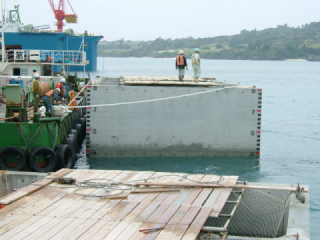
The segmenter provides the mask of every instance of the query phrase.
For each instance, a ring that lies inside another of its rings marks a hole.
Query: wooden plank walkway
[[[137,182],[175,184],[181,183],[192,184],[198,183],[205,184],[235,184],[239,177],[233,176],[221,176],[199,174],[189,175],[182,173],[147,172],[112,170],[76,170],[62,169],[56,173],[0,199],[0,203],[4,203],[5,207],[0,210],[0,239],[122,239],[195,239],[209,216],[218,217],[231,192],[230,188],[196,187],[163,187],[129,186]],[[53,181],[54,177],[74,178],[79,182],[94,179],[90,181],[105,185],[111,180],[116,183],[125,183],[128,185],[118,185],[112,186],[114,190],[107,190],[110,185],[103,188],[80,188],[74,185],[60,185]],[[146,234],[138,230],[164,227],[165,229]],[[107,197],[116,194],[111,198]]]

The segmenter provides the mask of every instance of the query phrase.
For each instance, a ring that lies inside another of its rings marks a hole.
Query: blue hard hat
[[[195,52],[199,52],[200,51],[199,48],[195,48],[194,51]]]
[[[33,67],[33,71],[37,71],[37,68],[35,67]]]

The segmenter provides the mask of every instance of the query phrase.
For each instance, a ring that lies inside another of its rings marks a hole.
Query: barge
[[[192,77],[185,77],[184,81],[180,82],[177,77],[169,76],[123,76],[118,78],[100,78],[95,80],[94,85],[88,91],[86,152],[88,156],[113,158],[114,157],[185,156],[251,156],[260,157],[262,110],[262,89],[252,86],[245,86],[217,80],[213,78],[206,78],[200,79],[199,83],[194,83]]]
[[[164,172],[108,170],[82,170],[63,169],[1,198],[0,203],[0,239],[148,239],[181,239],[185,240],[222,239],[275,239],[284,240],[293,239],[310,240],[309,217],[309,193],[306,186],[283,184],[269,184],[238,181],[238,176],[226,176]]]
[[[80,66],[85,67],[87,63],[85,56],[85,52],[63,51],[62,53],[51,50],[46,51],[51,57],[50,62],[42,62],[40,61],[32,62],[34,57],[40,58],[41,50],[34,50],[4,51],[3,49],[4,56],[0,65],[0,70],[7,75],[0,77],[1,97],[2,103],[0,103],[0,130],[1,134],[0,145],[0,169],[13,171],[30,170],[37,172],[51,172],[65,167],[72,168],[75,161],[75,156],[85,136],[86,122],[85,118],[86,110],[82,108],[78,109],[68,109],[58,105],[52,106],[56,110],[53,117],[46,116],[42,118],[40,113],[34,113],[32,107],[33,99],[33,95],[28,84],[32,78],[31,76],[25,77],[17,76],[14,74],[17,70],[31,73],[34,67],[37,67],[41,76],[46,68],[52,69],[55,65],[70,66]],[[86,79],[80,79],[76,76],[66,76],[67,85],[65,86],[67,93],[66,99],[70,101],[69,105],[86,106],[86,95],[80,96],[76,94],[75,90],[81,88],[85,90]],[[61,77],[41,77],[40,83],[42,90],[42,96],[50,90],[55,89],[56,84],[60,81]],[[68,62],[64,61],[65,57],[69,57],[77,61]],[[10,61],[11,51],[13,55],[12,61]],[[61,59],[61,62],[57,62],[56,59]],[[35,52],[39,55],[34,56]]]

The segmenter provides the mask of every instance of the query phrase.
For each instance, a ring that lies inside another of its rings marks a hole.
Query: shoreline
[[[236,60],[245,61],[279,61],[296,62],[320,62],[320,61],[315,61],[304,59],[288,59],[278,60],[260,59],[221,59],[207,58],[203,58],[201,59],[210,60],[232,60],[232,61]],[[103,56],[97,56],[100,58],[130,58],[143,59],[147,58],[152,59],[176,59],[173,57],[121,57]]]

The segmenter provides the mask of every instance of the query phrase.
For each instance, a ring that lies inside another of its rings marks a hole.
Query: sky
[[[167,39],[183,38],[191,36],[195,38],[209,37],[238,34],[243,29],[251,30],[255,29],[260,30],[285,24],[296,27],[308,23],[320,20],[320,0],[199,0],[195,1],[189,0],[69,0],[78,18],[78,24],[67,24],[64,29],[71,28],[80,33],[86,31],[93,34],[104,35],[104,40],[110,41],[124,38],[124,40],[153,40],[159,37]],[[53,30],[57,28],[52,24],[56,21],[48,0],[6,0],[6,10],[11,10],[15,4],[19,4],[20,15],[21,21],[25,24],[32,24],[36,26],[49,24]],[[67,14],[73,14],[67,0],[65,0],[65,9]],[[59,0],[54,0],[57,7]]]

